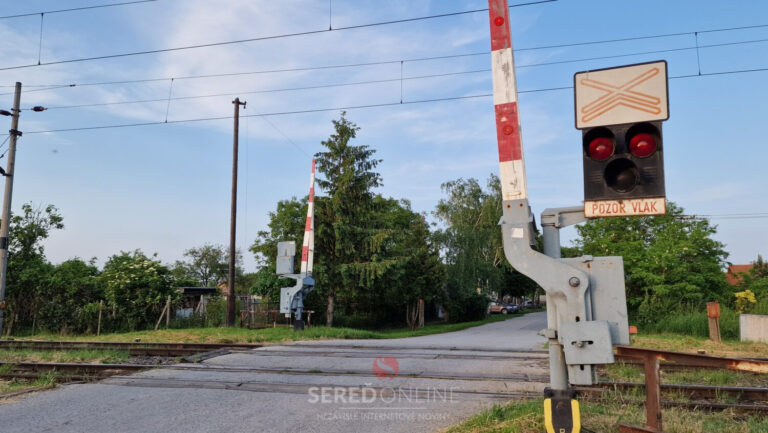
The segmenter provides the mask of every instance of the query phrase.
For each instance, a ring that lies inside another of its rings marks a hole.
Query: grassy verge
[[[20,379],[4,380],[0,379],[0,393],[6,393],[15,391],[32,389],[37,390],[41,390],[55,387],[57,378],[56,374],[53,372],[48,372],[34,380],[18,380]]]
[[[90,363],[120,363],[125,361],[130,356],[127,350],[95,349],[57,350],[6,349],[0,349],[0,362],[74,362],[81,363],[85,362]]]
[[[665,370],[661,368],[661,383],[678,384],[684,383],[693,384],[702,384],[716,386],[730,386],[763,387],[768,386],[768,376],[751,373],[726,370],[703,369],[699,370]],[[603,366],[599,371],[601,381],[632,382],[644,382],[644,374],[641,366],[621,363]]]
[[[202,328],[176,329],[152,331],[140,331],[124,333],[103,334],[99,337],[93,336],[63,336],[56,334],[39,334],[24,338],[42,340],[115,341],[134,341],[138,339],[145,342],[200,342],[223,343],[273,343],[302,340],[339,339],[382,339],[414,337],[456,331],[491,323],[515,318],[538,310],[529,310],[525,312],[512,315],[495,315],[479,321],[459,323],[450,323],[430,324],[421,329],[415,331],[405,328],[373,331],[348,328],[330,328],[323,326],[317,326],[309,328],[301,332],[294,332],[290,327],[282,327],[259,329],[231,328]]]
[[[448,428],[444,433],[539,433],[544,431],[542,399],[513,402],[504,405],[496,406],[477,415],[460,424]],[[716,413],[670,408],[663,411],[664,431],[670,433],[695,433],[708,432],[731,433],[760,433],[768,431],[768,417],[754,416],[745,417],[728,411]],[[616,432],[618,422],[625,422],[637,425],[644,425],[645,414],[643,405],[623,402],[618,399],[613,402],[587,402],[581,404],[581,417],[583,426],[597,432]]]
[[[635,346],[656,349],[683,352],[696,353],[703,350],[706,355],[736,357],[768,357],[768,344],[736,341],[725,341],[717,343],[704,337],[692,336],[679,334],[665,333],[661,334],[636,335],[632,337],[632,345]]]

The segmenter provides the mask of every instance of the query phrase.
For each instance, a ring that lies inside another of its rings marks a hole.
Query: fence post
[[[168,329],[169,328],[170,316],[171,298],[171,295],[168,295],[167,301],[166,304],[166,329]]]
[[[155,326],[154,330],[157,331],[166,311],[166,310],[168,307],[168,303],[167,301],[164,307],[161,312],[161,314],[158,319]]]
[[[719,304],[716,300],[715,302],[707,302],[707,313],[708,317],[709,331],[710,339],[718,343],[722,342],[721,341],[721,336],[719,322],[720,312],[720,308]]]

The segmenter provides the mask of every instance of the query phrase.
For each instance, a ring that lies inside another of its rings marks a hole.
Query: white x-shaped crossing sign
[[[666,61],[655,62],[593,71],[586,71],[575,74],[574,81],[576,108],[576,127],[580,128],[658,120],[666,120],[668,116],[667,79]]]

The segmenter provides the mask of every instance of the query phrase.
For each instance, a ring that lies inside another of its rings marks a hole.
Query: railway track
[[[238,343],[168,343],[146,342],[99,342],[77,341],[52,341],[30,340],[0,340],[0,349],[60,350],[97,349],[127,350],[131,356],[185,356],[214,351],[251,349],[264,347],[260,344]]]
[[[268,369],[264,368],[241,368],[230,366],[198,365],[172,365],[152,366],[129,364],[36,363],[0,363],[0,377],[32,379],[53,371],[62,374],[56,378],[65,381],[95,381],[110,378],[104,383],[112,385],[170,388],[226,389],[257,392],[285,392],[289,388],[295,392],[315,385],[305,384],[266,383],[258,381],[231,381],[167,379],[123,375],[151,368],[177,370],[200,370],[222,372],[263,374],[322,375],[328,376],[369,375],[371,372]],[[690,384],[661,384],[662,392],[675,394],[691,401],[661,400],[664,407],[680,407],[713,410],[725,410],[730,409],[740,412],[755,412],[768,413],[768,388],[696,385]],[[588,400],[610,399],[611,393],[617,391],[644,390],[644,384],[629,382],[604,382],[597,385],[575,389]],[[416,378],[442,380],[497,380],[531,382],[546,382],[546,377],[514,376],[504,377],[461,375],[440,375],[421,373],[409,376]],[[464,392],[468,396],[476,395],[484,399],[507,399],[523,397],[515,393],[486,393]],[[726,395],[735,398],[740,403],[734,404],[717,401]]]
[[[98,381],[107,379],[104,383],[127,386],[186,388],[211,388],[258,392],[294,392],[305,389],[311,384],[290,384],[255,381],[209,381],[174,379],[164,379],[124,375],[152,368],[179,370],[204,370],[222,373],[281,374],[316,376],[346,376],[351,375],[370,376],[372,372],[342,370],[324,371],[304,369],[261,368],[191,364],[153,366],[133,364],[36,363],[30,362],[0,363],[0,378],[34,379],[51,372],[57,372],[56,381]],[[295,344],[284,346],[290,350],[247,351],[264,346],[260,344],[232,343],[182,343],[126,342],[47,341],[31,340],[0,340],[0,348],[42,350],[111,349],[128,351],[133,356],[186,356],[197,355],[199,360],[236,351],[256,356],[309,356],[355,358],[371,356],[362,352],[375,352],[380,356],[386,347],[366,346]],[[696,385],[692,384],[661,384],[662,393],[673,394],[678,400],[661,400],[664,407],[680,407],[713,410],[727,410],[768,413],[768,388]],[[394,356],[414,358],[453,359],[469,358],[490,360],[513,359],[543,359],[545,354],[538,350],[455,349],[440,347],[405,347]],[[531,382],[546,382],[546,377],[518,376],[499,377],[492,375],[454,374],[450,375],[417,372],[403,375],[423,379],[450,380]],[[613,392],[620,391],[644,391],[644,384],[631,382],[604,382],[597,385],[576,388],[588,400],[610,399]],[[479,398],[497,400],[523,397],[515,393],[482,393],[465,392],[468,398],[474,395]],[[676,369],[703,368],[699,365],[663,364],[662,368]],[[617,356],[618,360],[632,364],[634,359]],[[736,404],[720,402],[723,397],[730,397]]]

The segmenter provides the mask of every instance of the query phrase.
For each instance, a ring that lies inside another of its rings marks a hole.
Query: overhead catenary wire
[[[331,29],[310,30],[306,31],[258,37],[235,40],[206,43],[175,47],[110,54],[105,55],[58,60],[36,64],[31,64],[0,67],[0,71],[21,69],[44,66],[109,59],[188,50],[270,40],[281,39],[303,36],[381,26],[464,15],[487,11],[487,8],[439,14],[362,24],[339,27]],[[510,8],[555,2],[559,0],[537,0],[531,2],[509,5]]]
[[[155,2],[159,0],[137,0],[135,1],[130,1],[126,2],[95,5],[72,8],[55,10],[42,11],[12,15],[0,16],[0,19],[8,19],[41,15],[42,14],[50,14],[70,12],[80,11],[94,9],[130,5],[152,2]]]
[[[359,109],[389,107],[393,106],[432,103],[493,97],[491,93],[478,94],[406,101],[356,105],[298,110],[262,113],[244,115],[240,117],[277,116]],[[217,117],[211,117],[162,121],[148,122],[141,122],[125,124],[102,125],[31,131],[24,132],[26,134],[32,134],[53,133],[120,128],[187,123],[231,119],[231,116],[221,116]],[[736,74],[768,71],[768,68],[757,68],[753,69],[726,71],[668,77],[672,79],[696,78],[731,74]],[[572,90],[572,86],[543,88],[517,91],[521,94],[566,90]]]
[[[286,141],[305,155],[311,157],[311,155],[303,149],[297,144],[287,135],[279,128],[275,124],[269,120],[267,116],[262,115],[258,117],[263,120],[268,124],[276,131],[285,138]]]
[[[490,55],[490,51],[475,52],[415,58],[408,58],[330,65],[323,65],[235,72],[229,72],[168,77],[145,78],[135,79],[63,84],[38,84],[26,85],[26,87],[41,87],[36,89],[28,90],[24,93],[47,91],[67,88],[158,82],[172,80],[181,80],[215,78],[238,76],[312,71],[318,70],[352,68],[370,66],[439,60]],[[768,42],[767,38],[755,39],[711,44],[682,47],[643,51],[610,55],[523,64],[515,66],[519,68],[546,66],[625,57],[693,50],[758,43]],[[540,49],[544,47],[515,48],[515,52]],[[585,42],[580,44],[602,43],[616,40]],[[732,27],[727,29],[714,29],[710,32],[732,30]],[[684,34],[702,33],[698,31]],[[0,95],[7,95],[13,93],[0,93]]]
[[[7,143],[10,137],[10,134],[8,134],[2,142],[1,144],[0,142],[0,150]]]
[[[182,96],[161,98],[129,100],[97,103],[90,103],[55,106],[48,106],[47,109],[67,109],[130,104],[160,102],[179,100],[199,99],[212,97],[233,96],[241,94],[252,94],[271,93],[351,86],[397,82],[401,82],[401,100],[402,98],[402,81],[424,79],[490,72],[490,68],[463,71],[459,71],[437,74],[419,75],[385,79],[360,81],[344,83],[334,83],[308,86],[268,89],[222,93]],[[527,64],[519,65],[518,68],[524,68],[538,66],[580,62],[660,53],[689,50],[695,50],[699,48],[707,48],[763,42],[768,42],[768,39],[753,40],[714,44],[696,47],[686,47],[629,53],[614,55]],[[175,78],[170,78],[172,83]],[[700,69],[698,75],[702,75]]]

